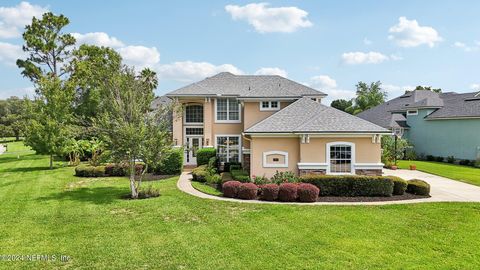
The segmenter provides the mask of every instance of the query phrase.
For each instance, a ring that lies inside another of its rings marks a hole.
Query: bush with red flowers
[[[261,187],[261,194],[260,198],[263,200],[268,201],[273,201],[277,200],[279,191],[279,186],[276,184],[266,184],[262,186]]]
[[[314,185],[306,183],[302,183],[298,185],[297,193],[298,195],[299,201],[304,202],[316,202],[318,198],[320,190]]]
[[[222,190],[224,197],[234,198],[238,196],[237,195],[239,190],[239,188],[242,183],[238,181],[226,181],[222,186]]]
[[[297,191],[298,185],[293,183],[284,183],[279,186],[278,200],[286,202],[291,202],[296,201],[297,197]]]
[[[258,186],[253,183],[244,183],[240,185],[238,189],[238,198],[247,200],[251,200],[256,199],[258,190]]]

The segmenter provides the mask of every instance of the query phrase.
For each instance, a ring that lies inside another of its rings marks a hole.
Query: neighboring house
[[[182,114],[173,116],[173,139],[176,146],[185,146],[185,165],[196,165],[195,150],[204,147],[216,147],[220,162],[241,162],[251,175],[271,177],[276,171],[292,171],[298,174],[314,173],[321,174],[381,174],[382,165],[380,137],[385,134],[391,134],[388,130],[359,118],[321,104],[321,100],[326,94],[279,76],[234,75],[224,72],[168,93],[167,96],[179,102],[183,107]]]
[[[460,94],[452,92],[446,93],[437,93],[426,90],[416,90],[405,94],[359,114],[357,116],[388,129],[404,129],[404,137],[413,144],[417,154],[429,155],[445,157],[453,156],[457,159],[467,159],[471,160],[480,159],[480,93],[468,93]]]

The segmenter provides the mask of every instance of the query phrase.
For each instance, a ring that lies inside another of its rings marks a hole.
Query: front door
[[[200,136],[186,136],[186,143],[184,160],[186,165],[195,165],[197,164],[196,159],[196,151],[201,148],[202,148],[202,137]]]

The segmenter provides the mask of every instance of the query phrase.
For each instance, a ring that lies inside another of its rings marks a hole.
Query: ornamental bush
[[[169,151],[168,151],[163,159],[154,171],[155,174],[162,175],[168,175],[179,174],[182,172],[183,166],[183,148],[174,148]]]
[[[417,195],[425,195],[425,196],[429,195],[430,191],[430,185],[426,182],[422,180],[416,179],[412,179],[407,182],[408,184],[406,192]]]
[[[109,176],[125,176],[126,174],[126,169],[127,165],[125,164],[114,164],[113,163],[105,165],[105,174]]]
[[[75,169],[75,176],[82,177],[104,177],[105,175],[105,166],[96,166],[96,167],[88,165],[80,164],[82,165],[78,165]]]
[[[202,165],[197,167],[192,170],[192,179],[193,181],[202,182],[206,182],[206,178],[210,175],[208,171],[207,165]]]
[[[407,188],[407,181],[399,177],[391,176],[386,177],[392,180],[394,184],[393,191],[393,195],[403,195],[405,192]]]
[[[279,186],[278,200],[286,202],[291,202],[296,201],[297,197],[297,191],[298,185],[293,183],[284,183]]]
[[[216,157],[216,149],[212,147],[205,147],[207,148],[202,148],[197,150],[196,155],[197,161],[197,165],[205,165],[209,163],[209,161],[212,157]]]
[[[226,197],[233,198],[237,197],[238,192],[239,188],[242,184],[241,182],[237,181],[227,181],[229,182],[225,182],[222,186],[222,191],[224,196]]]
[[[233,179],[242,182],[251,182],[250,179],[248,172],[244,170],[231,170],[230,173]]]
[[[252,183],[244,183],[239,186],[238,191],[237,197],[241,199],[247,200],[251,200],[256,199],[258,191],[258,186]]]
[[[276,184],[266,184],[262,186],[261,187],[261,192],[260,199],[267,201],[273,201],[277,200],[279,191],[279,186]]]
[[[358,196],[366,196],[370,197],[377,196],[392,196],[394,184],[392,179],[388,177],[376,176],[339,175],[308,175],[300,177],[302,182],[313,184],[320,189],[320,196],[345,196],[349,197]]]
[[[298,187],[297,192],[299,201],[304,202],[316,202],[318,198],[320,190],[314,185],[306,183],[302,183],[298,185]]]

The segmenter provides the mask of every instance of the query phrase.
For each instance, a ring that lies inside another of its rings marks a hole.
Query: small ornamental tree
[[[170,109],[164,108],[159,108],[155,111],[150,110],[154,95],[153,91],[157,84],[155,72],[143,72],[138,77],[133,70],[125,67],[105,81],[104,89],[109,89],[99,114],[94,122],[94,126],[106,144],[106,148],[111,151],[112,157],[118,161],[126,161],[129,166],[129,174],[131,198],[138,199],[138,193],[143,175],[153,163],[160,162],[171,146],[170,134],[168,128],[170,119],[165,112]],[[135,164],[140,161],[146,164],[139,177],[135,178]]]

